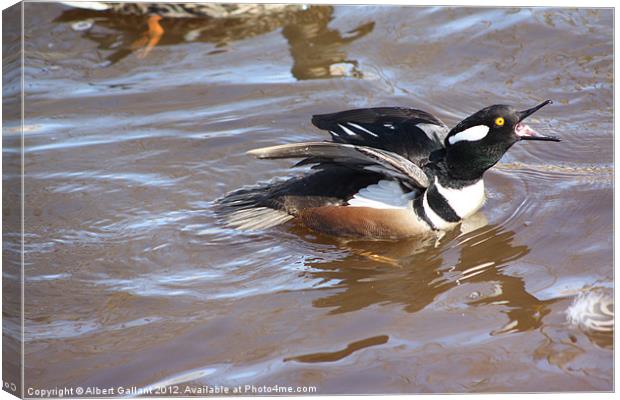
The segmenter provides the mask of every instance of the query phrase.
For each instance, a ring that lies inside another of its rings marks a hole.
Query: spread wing
[[[247,153],[262,159],[297,158],[306,158],[316,162],[341,165],[356,169],[381,173],[386,176],[397,180],[411,189],[428,187],[429,183],[428,178],[421,168],[408,159],[398,154],[378,148],[374,148],[344,143],[322,142],[305,142],[268,147],[251,150]]]
[[[386,150],[398,154],[419,165],[425,162],[431,153],[444,148],[444,140],[450,130],[441,120],[429,113],[415,109],[392,107],[357,109],[330,114],[314,115],[311,122],[320,129],[329,131],[334,142],[363,146]]]

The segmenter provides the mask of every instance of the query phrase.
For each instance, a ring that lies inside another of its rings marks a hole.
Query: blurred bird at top
[[[97,43],[100,50],[115,50],[105,59],[113,65],[133,53],[142,59],[156,46],[172,45],[184,42],[206,42],[215,44],[215,48],[208,55],[226,52],[227,45],[234,41],[245,40],[280,29],[288,44],[293,63],[291,73],[297,80],[320,79],[339,77],[364,77],[357,60],[346,53],[348,45],[372,32],[376,23],[372,21],[364,21],[343,32],[332,24],[335,12],[333,6],[289,4],[238,4],[192,3],[186,4],[144,3],[63,2],[70,7],[54,20],[59,23],[70,23],[75,31],[84,31],[84,37]],[[195,14],[190,15],[188,9],[199,9],[204,15]],[[94,32],[90,29],[95,24],[103,28]],[[137,31],[144,25],[148,26],[147,32]],[[128,46],[119,45],[128,39]]]
[[[62,2],[62,4],[73,7],[90,10],[115,13],[123,15],[130,15],[147,16],[147,22],[148,30],[137,40],[132,45],[140,59],[146,57],[154,47],[158,44],[165,33],[165,29],[161,24],[161,20],[170,18],[187,19],[207,17],[217,19],[236,17],[246,17],[277,14],[291,10],[302,9],[306,6],[299,4],[254,4],[232,3],[150,3],[74,1],[76,2]]]

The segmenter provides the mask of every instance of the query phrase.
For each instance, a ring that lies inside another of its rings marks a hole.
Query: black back
[[[311,122],[318,128],[331,132],[333,142],[360,145],[387,150],[398,154],[412,161],[417,165],[421,165],[427,161],[431,153],[437,150],[443,149],[445,137],[448,135],[449,129],[441,120],[429,113],[420,110],[396,107],[381,107],[377,108],[355,109],[330,114],[314,115]]]

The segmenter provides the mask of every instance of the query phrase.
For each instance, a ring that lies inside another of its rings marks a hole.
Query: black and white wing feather
[[[247,153],[263,159],[298,158],[307,158],[324,162],[356,168],[367,171],[378,172],[388,177],[396,179],[411,189],[418,188],[427,188],[429,184],[428,177],[420,167],[401,155],[381,149],[343,143],[323,142],[306,142],[273,146],[251,150]]]
[[[423,164],[428,158],[431,153],[444,148],[444,141],[449,132],[449,128],[440,120],[431,114],[420,110],[394,107],[380,107],[349,110],[337,113],[318,115],[313,116],[312,123],[320,129],[329,131],[334,142],[364,146],[386,150],[400,155],[419,165]]]

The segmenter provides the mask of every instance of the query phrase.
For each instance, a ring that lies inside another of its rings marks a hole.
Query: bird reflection
[[[503,272],[508,265],[529,253],[529,248],[524,245],[513,245],[515,232],[503,230],[500,226],[491,226],[467,238],[461,242],[461,252],[459,260],[453,270],[461,272],[455,280],[445,280],[448,284],[468,282],[496,282],[497,289],[493,295],[471,301],[468,305],[475,306],[494,304],[504,304],[507,308],[506,313],[510,322],[494,333],[500,333],[536,329],[541,325],[542,317],[549,313],[548,302],[539,300],[527,291],[523,279]]]
[[[300,15],[302,20],[292,24],[287,24],[283,29],[282,34],[287,39],[294,62],[292,69],[293,76],[299,80],[313,79],[347,75],[357,77],[362,77],[362,73],[358,68],[358,61],[348,60],[344,46],[364,36],[373,30],[374,22],[363,24],[348,32],[343,36],[341,32],[335,29],[329,29],[327,25],[331,19],[331,13],[321,18],[315,18],[311,15]]]
[[[219,16],[203,16],[175,18],[169,16],[124,14],[117,10],[106,10],[102,11],[73,8],[64,11],[54,22],[69,24],[85,38],[98,44],[98,49],[111,52],[105,57],[109,64],[115,64],[133,54],[139,57],[144,57],[156,46],[165,46],[191,42],[215,43],[215,49],[208,54],[213,55],[227,51],[227,47],[230,43],[255,37],[280,29],[288,43],[293,62],[291,72],[296,79],[300,80],[346,76],[362,77],[357,60],[349,59],[346,52],[347,45],[371,32],[374,27],[374,22],[365,22],[350,31],[343,34],[337,29],[331,29],[327,26],[333,18],[334,10],[333,6],[314,6],[291,5],[262,12],[237,12]]]
[[[323,244],[336,243],[339,248],[347,250],[346,257],[337,260],[308,262],[308,274],[325,282],[337,282],[328,287],[329,294],[315,301],[313,306],[330,308],[329,313],[334,314],[351,312],[376,304],[396,303],[404,305],[404,310],[411,313],[417,312],[430,304],[440,295],[459,285],[484,282],[494,289],[489,293],[472,292],[466,301],[469,306],[476,307],[493,304],[502,305],[509,321],[505,326],[491,333],[497,334],[534,329],[540,327],[543,316],[549,313],[550,301],[542,301],[527,292],[522,278],[508,274],[504,270],[508,265],[529,253],[529,247],[513,243],[515,233],[496,225],[487,225],[468,233],[450,232],[438,242],[435,237],[409,239],[396,242],[344,242],[325,237],[317,237],[311,241]],[[455,248],[459,253],[458,259],[453,265],[445,260],[445,253]]]

